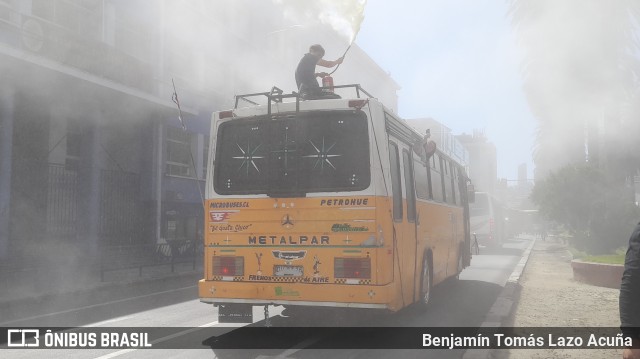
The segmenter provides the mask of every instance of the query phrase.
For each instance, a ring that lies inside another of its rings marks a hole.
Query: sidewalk
[[[176,265],[175,272],[171,273],[171,267],[167,265],[145,268],[141,277],[138,269],[113,271],[108,274],[105,282],[101,282],[99,275],[91,275],[80,273],[73,274],[68,272],[52,273],[40,273],[40,278],[23,278],[3,284],[3,291],[0,295],[0,324],[10,323],[18,319],[61,311],[67,311],[77,308],[115,301],[190,286],[196,286],[198,281],[202,276],[202,264],[200,260],[194,271],[191,264],[182,264]]]
[[[572,258],[565,245],[553,240],[542,241],[538,239],[535,243],[524,272],[519,281],[521,289],[517,305],[512,314],[512,322],[506,326],[523,327],[616,327],[620,326],[618,304],[619,290],[594,286],[575,281],[570,263]],[[523,359],[530,358],[622,358],[622,350],[536,349],[498,350],[493,354],[495,358]]]

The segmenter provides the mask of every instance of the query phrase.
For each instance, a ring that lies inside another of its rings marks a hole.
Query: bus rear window
[[[370,183],[370,168],[367,118],[363,111],[319,111],[317,112],[277,119],[261,118],[239,119],[222,123],[218,130],[214,168],[214,188],[217,194],[266,194],[274,196],[297,196],[312,192],[356,191],[366,189]]]

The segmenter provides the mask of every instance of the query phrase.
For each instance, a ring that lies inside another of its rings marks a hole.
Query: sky
[[[517,43],[508,14],[508,3],[502,0],[367,0],[363,20],[355,41],[383,69],[400,85],[398,113],[402,118],[417,118],[432,117],[452,129],[454,134],[472,134],[474,130],[481,130],[497,149],[498,178],[517,179],[518,164],[527,163],[528,178],[532,178],[533,168],[532,153],[536,125],[523,93],[521,68],[522,52]]]

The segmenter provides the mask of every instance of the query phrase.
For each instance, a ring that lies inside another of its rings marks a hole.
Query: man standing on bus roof
[[[299,93],[303,99],[335,98],[339,98],[339,96],[331,93],[325,94],[322,92],[318,83],[315,77],[322,77],[329,76],[329,74],[325,72],[315,73],[316,64],[317,65],[330,68],[340,64],[343,62],[343,57],[333,61],[324,60],[325,51],[323,47],[317,43],[309,47],[309,52],[303,56],[298,65],[295,72],[295,78]]]
[[[619,308],[621,324],[621,328],[624,336],[632,338],[632,346],[624,349],[623,354],[623,359],[640,359],[640,260],[640,223],[637,224],[629,240],[629,246],[625,258],[625,266],[622,278],[619,301]]]

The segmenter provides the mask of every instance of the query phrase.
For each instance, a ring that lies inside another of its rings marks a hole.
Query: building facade
[[[321,39],[313,36],[320,25],[301,27],[287,19],[282,8],[272,2],[224,1],[206,1],[0,0],[0,69],[4,77],[0,89],[0,261],[24,264],[74,259],[93,258],[106,246],[149,244],[177,241],[197,240],[202,237],[203,219],[202,197],[208,160],[211,112],[233,107],[234,94],[267,91],[276,84],[288,92],[295,90],[293,74],[297,61],[312,43],[322,42],[327,49],[345,49],[344,40],[324,26]],[[369,59],[361,70],[369,74],[360,84],[376,88],[378,97],[388,99],[391,108],[397,108],[397,84],[356,46],[350,53],[354,60]],[[176,88],[182,112],[182,123],[172,97]],[[355,73],[338,73],[333,77],[357,80]]]
[[[469,155],[469,175],[475,186],[476,191],[483,192],[488,192],[494,194],[496,189],[497,175],[497,153],[495,145],[489,141],[483,133],[475,130],[473,135],[464,134],[455,136],[466,149]]]

